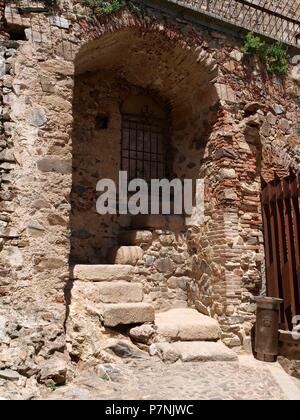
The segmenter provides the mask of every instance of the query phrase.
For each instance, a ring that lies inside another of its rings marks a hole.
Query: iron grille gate
[[[122,134],[121,157],[121,169],[128,172],[128,179],[140,178],[149,182],[153,179],[161,179],[166,177],[166,127],[165,123],[162,119],[146,114],[122,114]]]
[[[280,298],[284,300],[281,312],[281,327],[290,330],[292,327],[292,318],[300,314],[300,209],[299,205],[300,189],[300,175],[291,175],[282,179],[277,179],[270,183],[263,182],[262,193],[262,199],[264,230],[266,261],[267,292],[268,296]]]

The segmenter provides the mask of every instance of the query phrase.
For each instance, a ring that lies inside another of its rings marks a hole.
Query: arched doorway
[[[131,223],[130,217],[115,215],[101,216],[97,214],[95,205],[97,197],[95,188],[100,178],[111,178],[118,185],[119,170],[127,170],[130,178],[136,177],[149,181],[153,178],[198,178],[210,124],[215,115],[214,104],[218,101],[214,86],[207,83],[213,76],[215,72],[208,73],[201,61],[197,62],[196,58],[189,50],[160,34],[149,31],[144,33],[137,27],[133,27],[106,34],[82,47],[75,62],[75,82],[73,108],[74,121],[73,140],[73,172],[71,230],[71,264],[80,263],[94,264],[107,263],[110,250],[119,245],[118,237],[121,231],[128,228]]]

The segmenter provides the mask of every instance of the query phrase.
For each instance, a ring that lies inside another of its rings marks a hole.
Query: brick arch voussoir
[[[217,75],[218,65],[211,55],[204,46],[204,41],[199,33],[195,31],[191,28],[189,32],[185,31],[180,23],[167,20],[161,16],[157,16],[153,17],[149,20],[140,14],[134,13],[126,8],[120,12],[107,16],[94,17],[90,20],[84,20],[79,23],[82,29],[82,36],[78,51],[79,54],[81,48],[91,42],[99,39],[106,34],[112,34],[127,29],[131,29],[137,32],[142,36],[146,33],[150,33],[154,36],[158,35],[169,41],[169,43],[188,51],[190,55],[196,63],[203,67],[212,75],[212,79]]]

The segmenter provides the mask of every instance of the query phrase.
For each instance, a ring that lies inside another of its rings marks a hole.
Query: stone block
[[[159,272],[164,273],[171,273],[174,269],[174,265],[173,261],[169,258],[160,258],[155,262],[155,266]]]
[[[59,28],[64,29],[69,29],[71,22],[70,21],[66,19],[61,16],[57,15],[53,16],[51,16],[50,19],[51,23]]]
[[[0,370],[0,378],[9,381],[18,381],[20,378],[21,377],[18,372],[16,372],[10,369],[3,369],[5,370]]]
[[[286,112],[285,108],[281,105],[276,103],[272,105],[272,109],[273,111],[276,115],[280,115]]]
[[[28,28],[26,28],[25,31],[24,30],[27,40],[39,43],[43,41],[42,33],[38,31],[33,31],[32,29]]]
[[[99,282],[103,281],[124,280],[131,280],[133,276],[133,266],[129,265],[119,265],[77,265],[74,267],[73,274],[74,278],[83,281],[94,281]]]
[[[166,343],[159,343],[155,345],[158,349],[158,354],[165,360],[166,358],[170,359],[171,354],[175,360],[175,355],[178,355],[182,362],[212,362],[216,361],[223,362],[233,362],[238,360],[237,354],[233,351],[229,349],[221,342],[208,342],[195,341],[191,342],[184,342]]]
[[[0,162],[15,162],[15,159],[13,151],[10,149],[6,149],[0,152]]]
[[[67,370],[67,364],[66,360],[62,357],[54,355],[49,360],[45,360],[41,365],[40,380],[43,383],[53,383],[59,385],[64,384],[66,380]]]
[[[130,231],[125,231],[120,233],[119,238],[119,243],[122,245],[140,245],[144,243],[146,244],[152,241],[153,235],[151,231],[147,230],[132,230]]]
[[[158,343],[152,343],[149,349],[149,352],[151,356],[158,356],[166,363],[174,363],[180,358],[180,354],[177,349],[173,347],[171,343],[166,342],[162,342]]]
[[[221,335],[221,330],[217,321],[214,319],[199,313],[197,310],[189,308],[179,308],[175,309],[172,309],[168,311],[156,314],[155,321],[157,328],[157,333],[168,341],[176,341],[180,340],[185,341],[206,340],[211,341],[215,341],[219,339]]]
[[[44,110],[40,107],[37,107],[32,109],[28,122],[35,127],[40,127],[44,125],[47,121],[47,117]]]
[[[6,62],[4,57],[2,56],[0,56],[0,77],[3,77],[6,73]]]
[[[234,169],[228,168],[221,168],[220,171],[220,178],[223,179],[235,179],[237,177],[236,172]]]
[[[143,299],[143,288],[142,284],[138,283],[132,283],[124,281],[114,281],[112,282],[108,282],[94,283],[97,288],[100,297],[100,301],[104,303],[128,303],[141,302]]]
[[[143,249],[138,246],[122,246],[111,250],[109,253],[108,259],[111,264],[136,265],[136,264],[143,256]]]
[[[240,51],[236,49],[235,49],[231,51],[230,56],[230,57],[239,62],[243,59],[244,54]]]
[[[122,325],[137,324],[154,321],[154,309],[152,305],[144,303],[126,303],[122,304],[110,304],[104,305],[103,314],[103,322],[106,327],[114,327],[118,325]]]
[[[237,98],[234,91],[233,90],[229,85],[222,84],[220,83],[216,83],[215,86],[220,100],[223,101],[231,103],[235,103],[237,102]]]
[[[45,172],[56,172],[62,174],[71,174],[72,170],[72,164],[71,160],[64,160],[56,158],[50,157],[44,157],[37,162],[37,166],[40,171]]]
[[[72,301],[88,302],[91,304],[112,303],[128,303],[141,302],[143,299],[143,289],[141,283],[133,283],[125,281],[99,282],[88,282],[76,280],[73,285],[71,293],[72,293]]]
[[[186,290],[187,288],[187,284],[192,280],[188,277],[183,276],[181,277],[175,277],[173,276],[169,278],[167,282],[168,287],[172,289],[178,289]]]
[[[143,325],[135,327],[130,329],[129,334],[132,340],[133,340],[140,343],[147,344],[149,343],[154,336],[156,332],[155,328],[153,325],[149,324],[143,324]]]

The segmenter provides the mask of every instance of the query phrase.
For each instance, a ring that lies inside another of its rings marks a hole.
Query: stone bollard
[[[256,297],[257,307],[256,329],[255,334],[255,350],[257,354],[256,359],[267,362],[272,362],[276,361],[278,353],[279,331],[279,313],[280,305],[283,301],[282,299],[267,297]]]

